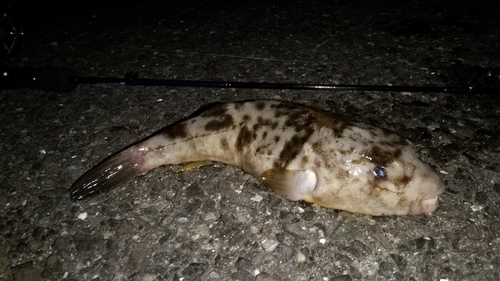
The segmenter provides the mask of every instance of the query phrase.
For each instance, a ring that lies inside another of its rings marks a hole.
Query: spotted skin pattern
[[[372,215],[415,215],[433,212],[438,206],[438,197],[444,190],[444,184],[430,166],[419,159],[411,143],[388,130],[353,121],[342,115],[302,105],[282,101],[260,100],[234,103],[215,104],[195,116],[169,126],[143,141],[133,145],[110,157],[86,173],[75,182],[69,190],[73,199],[82,199],[96,193],[100,193],[120,183],[145,173],[157,166],[207,160],[216,161],[238,166],[281,195],[292,200],[305,200],[325,207]]]

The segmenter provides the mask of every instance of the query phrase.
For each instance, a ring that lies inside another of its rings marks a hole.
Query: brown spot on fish
[[[316,153],[322,149],[322,143],[319,141],[314,142],[312,143],[311,148],[314,150],[312,151],[316,151]]]
[[[302,149],[302,147],[307,140],[308,140],[310,136],[313,132],[313,130],[308,130],[302,135],[294,135],[289,141],[285,143],[277,161],[274,163],[274,167],[279,168],[285,168],[299,153]]]
[[[253,138],[253,135],[251,131],[250,132],[246,126],[243,126],[238,134],[235,145],[237,151],[240,152],[242,151],[244,147],[248,146],[251,142]]]
[[[256,102],[255,105],[256,109],[259,111],[263,110],[265,108],[266,104],[263,102]]]
[[[369,150],[364,153],[365,156],[371,158],[371,162],[375,163],[378,166],[384,166],[396,160],[395,151],[391,153],[386,150],[382,149],[378,146],[374,144]],[[398,152],[401,153],[401,151]]]
[[[221,148],[225,151],[229,150],[229,146],[228,142],[226,138],[221,138],[220,142],[221,146]]]
[[[390,141],[390,145],[394,147],[397,146],[406,146],[412,144],[407,140],[402,138],[396,135],[394,135],[394,139],[391,143]]]
[[[344,122],[339,122],[335,124],[337,125],[331,127],[334,134],[334,136],[338,138],[343,137],[343,135],[346,129],[350,127],[350,126],[348,123]]]
[[[274,112],[274,116],[275,118],[279,118],[287,114],[283,111],[280,111],[278,110]]]
[[[402,150],[401,148],[397,148],[394,152],[393,157],[398,158],[402,155]]]
[[[243,114],[242,120],[245,122],[247,122],[251,120],[251,117],[249,115],[245,114],[244,116]]]
[[[277,144],[280,140],[280,136],[275,136],[274,141],[275,139],[275,141]]]
[[[266,154],[266,149],[267,151],[268,147],[259,146],[261,147],[257,147],[255,153],[255,155],[262,155]]]
[[[263,131],[262,138],[264,140],[265,140],[267,136],[267,135],[268,134],[266,130],[264,133]]]
[[[408,200],[407,199],[405,196],[401,196],[404,194],[399,194],[398,199],[398,205],[404,206]]]
[[[405,175],[402,176],[397,178],[393,180],[393,182],[396,187],[400,187],[400,189],[404,189],[408,184],[409,183],[411,182],[412,178],[412,177]]]
[[[184,123],[178,123],[165,128],[158,132],[161,134],[165,135],[167,138],[172,139],[183,138],[187,137],[187,131],[186,124]]]
[[[254,131],[258,131],[261,128],[265,127],[269,127],[273,130],[277,128],[278,124],[278,123],[274,121],[274,122],[268,119],[265,119],[259,116],[257,119],[257,123],[254,124],[253,129]]]
[[[336,179],[343,181],[345,181],[349,179],[350,175],[348,171],[343,169],[338,169],[338,171],[335,175]]]
[[[284,124],[286,126],[294,128],[297,132],[301,132],[314,125],[315,119],[315,118],[311,113],[310,115],[308,110],[300,110],[292,113],[288,115],[286,120]]]
[[[331,129],[335,137],[338,138],[342,137],[346,129],[354,126],[349,120],[346,116],[327,111],[315,111],[315,122],[319,128],[324,127]]]
[[[375,197],[375,195],[378,195],[380,190],[379,184],[377,182],[373,180],[369,180],[368,182],[367,180],[368,186],[369,188],[366,189],[366,193],[371,196]]]
[[[273,109],[275,109],[274,113],[274,117],[279,118],[285,115],[289,115],[288,114],[298,108],[295,105],[286,103],[281,103],[279,104],[272,104],[269,106]]]
[[[292,103],[275,103],[270,105],[271,108],[276,109],[276,111],[280,111],[289,112],[298,109],[302,109],[307,107],[308,106],[303,106],[297,107],[297,105]]]
[[[233,105],[234,109],[238,110],[242,108],[244,104],[245,103],[241,103],[241,102],[239,103],[234,103]]]
[[[213,106],[204,111],[201,115],[203,117],[216,117],[225,115],[227,112],[227,104],[217,104]]]
[[[221,119],[215,120],[210,120],[210,121],[206,123],[205,128],[207,131],[217,131],[231,127],[234,124],[232,116],[228,114],[224,114]]]
[[[308,157],[304,155],[301,160],[301,164],[304,165],[306,165],[308,163],[309,159]]]

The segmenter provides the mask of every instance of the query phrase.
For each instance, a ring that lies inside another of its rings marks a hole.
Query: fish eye
[[[384,167],[376,167],[373,171],[374,175],[378,178],[383,178],[387,176],[386,171]]]

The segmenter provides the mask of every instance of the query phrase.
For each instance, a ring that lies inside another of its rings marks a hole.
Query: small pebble
[[[266,252],[271,252],[276,248],[279,243],[280,242],[270,239],[266,239],[262,241],[261,240],[261,245]]]
[[[251,200],[255,202],[261,202],[263,199],[263,197],[257,194],[255,196],[250,199]]]

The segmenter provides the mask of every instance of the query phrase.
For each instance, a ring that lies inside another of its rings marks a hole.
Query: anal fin
[[[267,186],[280,195],[292,201],[303,200],[310,202],[312,201],[311,193],[316,188],[317,180],[316,174],[310,170],[292,170],[270,169],[261,174],[263,184]]]
[[[210,165],[214,164],[214,162],[209,160],[201,160],[203,161],[198,161],[190,162],[179,168],[175,171],[177,173],[196,168],[203,166]]]

